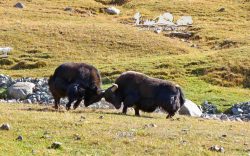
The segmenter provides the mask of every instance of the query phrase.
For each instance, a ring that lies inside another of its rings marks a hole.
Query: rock
[[[8,88],[8,92],[9,96],[15,99],[25,99],[28,95],[33,93],[33,89],[35,86],[35,84],[30,82],[18,82],[14,84]]]
[[[158,34],[162,32],[162,29],[161,28],[157,28],[157,29],[153,31]]]
[[[229,119],[227,115],[226,114],[222,114],[220,118],[221,120],[225,121],[229,121]]]
[[[202,111],[200,110],[196,104],[191,101],[187,99],[186,100],[183,106],[180,108],[179,113],[181,115],[186,115],[190,116],[199,117],[202,115]]]
[[[15,4],[14,7],[19,8],[21,9],[25,7],[26,6],[22,3],[19,2]]]
[[[236,116],[235,121],[242,122],[241,118],[237,117]]]
[[[206,100],[202,106],[202,111],[203,113],[214,114],[217,112],[217,107],[216,106],[212,104],[207,101]]]
[[[138,11],[134,16],[133,18],[135,19],[135,25],[139,25],[140,23],[140,19],[141,15]]]
[[[10,130],[11,127],[10,126],[7,122],[6,124],[2,124],[0,128],[2,130]]]
[[[21,141],[23,140],[23,137],[20,135],[19,135],[16,140]]]
[[[32,101],[29,99],[25,99],[27,100],[23,100],[23,103],[32,104]]]
[[[116,15],[120,14],[120,10],[114,7],[108,7],[110,8],[106,8],[105,11],[110,14],[115,15]]]
[[[214,145],[213,146],[209,148],[209,150],[223,153],[225,152],[224,148],[222,146]]]
[[[73,10],[73,8],[69,7],[67,7],[63,10],[66,11],[72,12]]]
[[[80,138],[79,134],[75,134],[74,137],[75,140],[81,140],[81,136]]]
[[[51,146],[51,148],[56,149],[61,148],[62,144],[63,143],[58,142],[54,142]]]
[[[192,17],[190,16],[183,16],[178,20],[177,21],[177,25],[192,25],[193,23]]]
[[[233,114],[234,115],[238,115],[244,112],[243,111],[241,108],[234,108],[236,107],[232,108],[232,110],[231,110]]]
[[[220,8],[216,11],[220,12],[224,12],[225,10],[225,8],[223,7]]]
[[[173,22],[173,15],[170,13],[167,12],[165,13],[164,14],[159,16],[159,18],[157,22],[157,24],[164,25],[175,25]]]
[[[99,119],[103,119],[105,117],[103,116],[99,116]]]
[[[175,32],[171,32],[168,34],[170,37],[174,37],[187,39],[191,37],[192,35],[192,33],[188,32],[179,32],[173,31]]]
[[[157,125],[152,123],[150,124],[148,124],[144,125],[144,128],[150,128],[157,127]]]

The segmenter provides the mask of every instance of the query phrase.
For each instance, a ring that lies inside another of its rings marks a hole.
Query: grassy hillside
[[[48,1],[50,0],[23,1],[26,6],[24,9],[17,9],[13,7],[16,1],[10,0],[2,0],[0,4],[0,46],[10,46],[14,48],[9,58],[0,60],[0,73],[8,74],[15,77],[27,76],[36,77],[48,77],[60,63],[71,61],[76,62],[86,62],[94,65],[100,69],[104,82],[110,83],[122,72],[129,70],[139,71],[155,77],[174,81],[183,87],[188,98],[200,104],[206,100],[210,101],[218,105],[221,110],[226,109],[232,103],[250,100],[249,80],[250,70],[250,53],[249,27],[249,2],[245,0],[200,1],[196,0],[186,1],[166,1],[150,0],[146,2],[138,0],[132,0],[122,5],[117,6],[123,13],[117,17],[103,13],[102,9],[110,5],[111,0],[80,0],[76,1],[58,0]],[[163,34],[158,34],[148,31],[142,31],[133,26],[131,18],[137,11],[141,12],[145,19],[154,18],[167,11],[173,13],[175,20],[184,15],[192,15],[194,22],[191,30],[198,37],[188,43],[180,40],[167,37]],[[64,7],[71,7],[75,10],[71,12],[64,11]],[[216,11],[222,7],[226,8],[224,12]],[[197,44],[198,48],[192,48],[191,44]]]
[[[15,155],[32,155],[32,153],[36,155],[198,155],[196,156],[205,155],[211,156],[218,155],[248,155],[250,147],[249,143],[250,129],[250,124],[245,122],[224,122],[212,120],[205,120],[198,118],[189,118],[182,116],[176,116],[174,120],[165,119],[166,115],[160,114],[143,114],[142,117],[135,117],[131,111],[128,116],[117,114],[119,111],[109,110],[95,110],[79,108],[78,110],[66,112],[64,111],[58,112],[54,112],[52,108],[43,106],[33,105],[9,104],[0,104],[0,124],[8,122],[11,126],[11,131],[6,131],[0,130],[0,155],[10,156]],[[208,150],[212,145],[219,145],[225,148],[225,153],[219,153]],[[62,148],[58,149],[53,149],[49,148],[54,141],[62,142]],[[23,141],[16,140],[18,135],[23,135]],[[76,136],[80,136],[80,140],[75,140]],[[102,119],[98,118],[103,115]]]

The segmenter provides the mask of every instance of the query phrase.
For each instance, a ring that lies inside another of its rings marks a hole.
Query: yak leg
[[[124,105],[122,112],[124,114],[128,113],[127,112],[127,109],[128,107]]]
[[[82,100],[83,99],[78,99],[74,104],[73,108],[76,109],[80,104]]]
[[[60,104],[60,98],[56,97],[54,97],[54,102],[55,106],[54,104],[55,109],[58,109]]]
[[[127,96],[124,101],[123,105],[124,105],[122,113],[125,114],[127,113],[127,109],[128,107],[132,107],[137,101],[139,99],[137,95],[135,94],[131,94]]]
[[[69,101],[66,105],[66,110],[70,110],[71,104],[73,101],[72,99],[69,99]]]
[[[140,116],[139,111],[139,110],[138,106],[136,106],[134,107],[135,111],[135,116]]]

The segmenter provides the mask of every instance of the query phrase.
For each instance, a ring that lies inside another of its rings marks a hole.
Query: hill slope
[[[117,6],[123,13],[118,16],[112,16],[102,12],[103,8],[107,7],[111,1],[105,0],[86,0],[72,1],[60,0],[50,1],[44,0],[28,1],[24,1],[25,9],[17,9],[13,7],[15,1],[4,0],[0,2],[0,46],[12,46],[14,49],[9,58],[0,60],[0,73],[8,74],[17,77],[25,76],[38,77],[46,77],[53,73],[54,69],[61,63],[70,61],[91,63],[100,69],[104,82],[109,83],[113,80],[122,72],[128,70],[133,70],[142,72],[155,77],[171,80],[176,82],[183,86],[188,98],[200,104],[206,100],[213,102],[222,110],[226,109],[229,105],[241,101],[249,101],[250,89],[249,91],[250,82],[249,77],[250,73],[249,32],[249,2],[245,0],[235,1],[198,1],[194,0],[188,1],[167,1],[149,0],[145,2],[137,0],[133,0],[123,5]],[[178,39],[169,38],[162,34],[158,34],[148,31],[142,31],[132,25],[131,17],[138,11],[141,12],[144,18],[154,18],[167,11],[172,13],[176,19],[183,15],[192,15],[194,22],[191,32],[192,31],[199,36],[199,40],[191,40],[189,44]],[[72,7],[75,11],[69,12],[64,10],[65,7]],[[197,44],[199,48],[192,48],[190,44]],[[226,8],[224,12],[217,12],[222,7]]]

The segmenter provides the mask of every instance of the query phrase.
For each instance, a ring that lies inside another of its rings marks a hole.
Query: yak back
[[[115,82],[117,85],[118,83],[118,88],[117,93],[119,93],[122,95],[126,95],[131,93],[135,93],[137,94],[142,98],[155,98],[161,94],[166,94],[166,93],[170,95],[176,95],[179,91],[179,90],[176,86],[176,85],[168,81],[163,80],[150,77],[144,74],[132,71],[127,71],[129,72],[125,72],[118,77]]]
[[[83,63],[65,63],[61,65],[55,70],[55,72],[53,76],[54,78],[58,78],[62,79],[69,84],[73,82],[78,83],[82,86],[88,88],[98,87],[96,88],[99,89],[100,89],[101,85],[101,80],[100,75],[97,69],[91,65]]]

